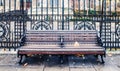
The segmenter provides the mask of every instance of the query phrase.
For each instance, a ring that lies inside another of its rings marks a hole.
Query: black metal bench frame
[[[26,45],[27,42],[30,43],[28,42],[33,43],[40,43],[39,45],[43,44],[44,45],[43,43],[56,43],[57,46],[58,44],[58,46],[54,48],[55,47],[49,48],[49,46],[48,46],[45,48],[41,46],[36,46],[36,44],[33,44],[33,46],[31,46],[33,48],[29,48],[30,46],[23,46],[19,49],[18,50],[18,57],[20,57],[20,59],[19,63],[21,64],[22,62],[23,56],[28,57],[26,56],[30,54],[35,55],[40,55],[49,54],[47,55],[51,54],[56,55],[56,54],[63,55],[72,55],[76,54],[91,55],[98,55],[96,56],[100,55],[101,57],[101,62],[104,63],[104,59],[103,58],[106,54],[106,52],[104,48],[102,46],[103,44],[101,39],[98,35],[96,31],[94,30],[95,31],[90,32],[92,31],[29,31],[26,33],[26,37],[25,35],[21,40],[23,43],[24,41]],[[96,42],[96,43],[92,43],[92,44],[96,44],[97,43],[99,45],[97,46],[98,45],[91,47],[93,48],[84,48],[84,44],[83,46],[78,46],[81,48],[66,48],[66,43],[69,44],[74,43],[72,42],[79,41],[77,42],[81,41],[81,44],[83,40],[83,43],[88,45],[91,44],[91,41],[88,40],[91,40]],[[91,34],[96,34],[96,36],[93,36],[93,38],[90,37],[92,36],[88,36]],[[97,48],[95,47],[100,47],[99,46],[103,48]],[[95,37],[95,40],[92,39]],[[32,35],[32,37],[30,36],[28,35]],[[80,37],[84,37],[84,39],[82,38]],[[48,40],[51,39],[53,40]],[[37,34],[39,35],[36,35]],[[52,36],[54,37],[51,37]],[[40,39],[37,39],[38,38]],[[89,44],[88,42],[89,41]],[[24,48],[25,47],[27,48]],[[86,51],[87,50],[89,51]]]

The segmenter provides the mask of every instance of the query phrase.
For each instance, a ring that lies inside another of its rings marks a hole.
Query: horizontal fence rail
[[[97,30],[99,33],[99,35],[102,39],[104,44],[102,45],[106,48],[111,48],[109,49],[116,48],[120,48],[120,1],[118,0],[0,0],[0,48],[9,48],[9,49],[13,48],[15,49],[21,46],[22,46],[23,42],[21,42],[22,37],[25,36],[27,30],[69,30]]]

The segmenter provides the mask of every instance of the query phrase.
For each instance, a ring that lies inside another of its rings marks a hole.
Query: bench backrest
[[[80,43],[81,44],[96,44],[97,42],[97,32],[95,31],[27,31],[26,36],[26,44],[52,44],[50,45],[54,44],[58,44],[62,41],[63,41],[64,44],[72,44],[76,42]],[[62,37],[62,40],[61,39]]]

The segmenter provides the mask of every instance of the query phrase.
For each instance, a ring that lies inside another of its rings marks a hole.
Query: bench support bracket
[[[22,64],[27,56],[25,55],[20,55],[19,65],[20,64]]]
[[[101,61],[104,65],[105,62],[103,58],[104,55],[100,55],[101,57]]]

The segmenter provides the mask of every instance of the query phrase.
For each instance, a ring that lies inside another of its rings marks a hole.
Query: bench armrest
[[[20,45],[23,46],[25,41],[25,35],[23,35],[19,41],[20,41]]]
[[[101,38],[98,36],[97,37],[97,41],[100,46],[103,46],[103,42]]]

